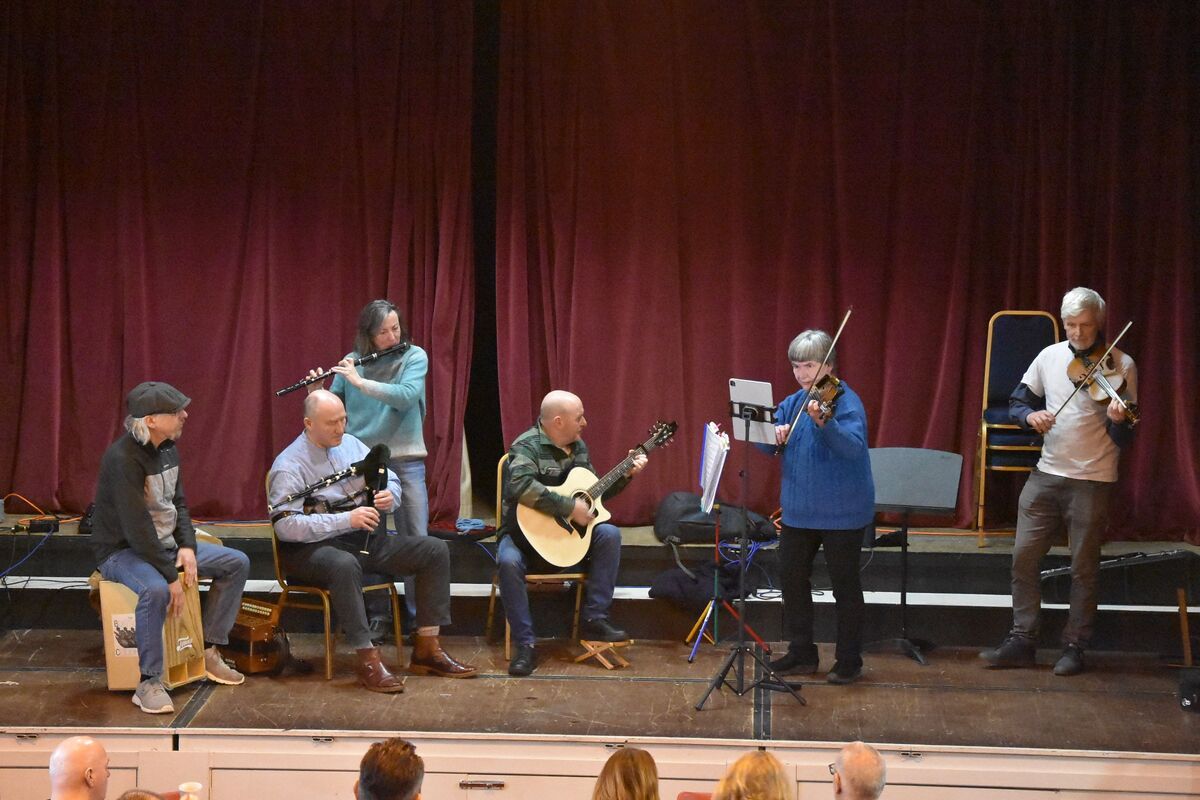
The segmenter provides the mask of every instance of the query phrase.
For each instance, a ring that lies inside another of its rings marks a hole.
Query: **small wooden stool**
[[[573,659],[577,663],[593,657],[608,670],[630,666],[630,662],[623,657],[616,649],[632,645],[633,639],[620,642],[610,642],[586,640],[580,639],[579,643],[587,651]],[[617,663],[609,662],[610,657]]]

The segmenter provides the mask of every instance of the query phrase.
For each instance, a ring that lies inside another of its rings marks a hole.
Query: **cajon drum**
[[[136,639],[136,612],[137,595],[122,584],[106,580],[100,582],[101,617],[103,622],[107,683],[109,690],[132,690],[137,688],[140,677]],[[198,586],[184,588],[184,612],[180,618],[168,617],[163,627],[164,667],[162,681],[167,690],[205,678],[203,629]]]

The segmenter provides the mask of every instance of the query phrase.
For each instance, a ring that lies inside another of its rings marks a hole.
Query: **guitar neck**
[[[600,499],[633,465],[634,458],[640,453],[647,453],[655,447],[653,436],[651,439],[635,448],[634,452],[629,455],[614,467],[587,490],[587,494],[594,500]]]

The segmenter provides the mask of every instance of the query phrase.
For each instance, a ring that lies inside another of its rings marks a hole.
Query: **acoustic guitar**
[[[553,493],[566,497],[583,500],[591,513],[587,527],[580,526],[569,518],[546,514],[524,505],[517,505],[516,513],[518,525],[526,542],[543,559],[554,566],[569,567],[582,561],[590,546],[594,525],[608,520],[611,516],[602,503],[602,496],[633,466],[633,459],[640,453],[647,454],[655,448],[669,443],[677,428],[677,423],[659,421],[650,428],[650,437],[600,479],[586,468],[578,467],[571,470],[562,484],[556,487],[549,487]]]

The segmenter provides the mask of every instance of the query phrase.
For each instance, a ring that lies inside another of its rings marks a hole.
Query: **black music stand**
[[[799,693],[800,686],[786,683],[770,666],[768,659],[754,646],[748,645],[746,639],[746,600],[745,579],[749,549],[748,533],[750,526],[748,515],[749,452],[752,442],[774,437],[774,406],[770,401],[771,385],[758,382],[730,379],[729,384],[735,437],[745,443],[743,467],[740,473],[740,499],[743,518],[739,541],[739,569],[738,598],[735,602],[737,626],[737,641],[722,666],[711,680],[703,696],[695,706],[696,711],[701,711],[714,690],[727,685],[739,698],[756,688],[790,693],[802,706],[808,703]],[[756,680],[747,680],[745,659],[748,655],[759,666],[762,677]],[[739,419],[742,424],[742,431],[736,430]],[[728,678],[731,671],[735,674],[733,682]]]
[[[901,585],[900,592],[901,626],[900,637],[873,642],[865,646],[863,650],[896,649],[923,665],[927,664],[923,653],[936,647],[931,641],[909,638],[907,622],[907,590],[908,530],[911,515],[952,516],[955,512],[963,459],[962,454],[918,448],[877,448],[869,450],[875,490],[875,511],[901,513],[902,519],[898,538],[901,548]]]

